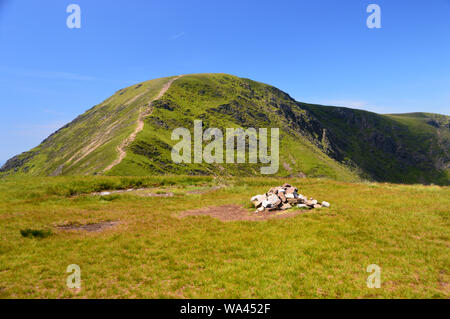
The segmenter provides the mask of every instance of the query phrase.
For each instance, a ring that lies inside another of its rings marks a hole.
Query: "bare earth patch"
[[[57,225],[56,228],[60,229],[58,230],[72,231],[74,231],[72,230],[78,231],[99,232],[112,227],[116,226],[119,222],[117,221],[105,221],[105,222],[86,224],[84,225],[76,224],[70,223],[72,224]]]
[[[191,210],[182,212],[177,216],[180,218],[191,216],[210,216],[214,218],[218,219],[224,222],[235,221],[261,221],[276,218],[286,218],[295,216],[304,213],[300,210],[281,211],[279,210],[259,212],[257,213],[251,212],[239,205],[222,205],[224,206],[211,207],[203,208],[195,210]]]

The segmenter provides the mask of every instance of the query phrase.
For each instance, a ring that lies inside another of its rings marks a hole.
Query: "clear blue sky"
[[[154,78],[185,73],[224,72],[271,84],[287,92],[299,101],[355,107],[382,113],[423,111],[450,114],[450,0],[414,1],[390,0],[386,1],[330,0],[290,1],[236,0],[144,0],[44,0],[38,1],[0,0],[0,163],[12,156],[35,146],[49,134],[89,108],[107,98],[120,88]],[[66,25],[66,7],[73,2],[81,6],[82,29],[68,29]],[[382,29],[367,29],[366,24],[366,7],[374,2],[381,7]]]

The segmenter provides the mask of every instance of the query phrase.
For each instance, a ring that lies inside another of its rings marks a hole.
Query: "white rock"
[[[288,204],[290,203],[286,203],[284,204],[279,208],[282,210],[286,210],[292,208],[292,205]]]
[[[255,207],[259,207],[264,200],[266,200],[266,196],[264,195],[257,195],[251,198],[251,202],[253,203]]]
[[[263,195],[257,195],[251,198],[252,203],[254,201],[262,201],[267,197]]]
[[[321,205],[324,207],[330,208],[329,207],[331,206],[330,203],[329,203],[325,201],[323,201]]]
[[[106,196],[112,194],[109,192],[103,191],[105,192],[101,192],[100,195],[102,196]]]
[[[265,208],[270,208],[272,205],[270,201],[266,200],[265,199],[262,203],[262,207]]]
[[[273,194],[271,195],[266,199],[273,205],[271,206],[276,206],[280,204],[281,202],[281,201],[277,195]]]

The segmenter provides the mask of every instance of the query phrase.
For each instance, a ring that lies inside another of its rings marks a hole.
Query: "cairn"
[[[251,198],[251,201],[257,209],[256,213],[257,212],[261,212],[265,210],[284,210],[289,209],[295,206],[299,208],[310,209],[315,208],[330,207],[330,203],[324,201],[320,203],[316,200],[312,198],[309,199],[305,196],[301,194],[298,194],[298,189],[286,183],[282,186],[274,187],[269,190],[265,195],[257,195]]]

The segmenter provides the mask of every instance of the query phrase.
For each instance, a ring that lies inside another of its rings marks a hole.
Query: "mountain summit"
[[[50,176],[63,175],[92,175],[96,174],[115,175],[191,174],[200,175],[259,175],[261,163],[174,163],[171,157],[172,147],[178,142],[170,139],[174,129],[183,127],[193,131],[194,120],[201,120],[204,128],[262,128],[280,128],[280,154],[278,176],[327,177],[340,180],[352,181],[361,179],[404,183],[431,183],[449,185],[450,155],[450,116],[421,113],[383,115],[349,108],[315,105],[298,102],[285,93],[273,86],[226,74],[194,74],[156,79],[121,89],[102,103],[93,107],[51,135],[38,146],[7,161],[0,170],[1,176],[24,175]]]

